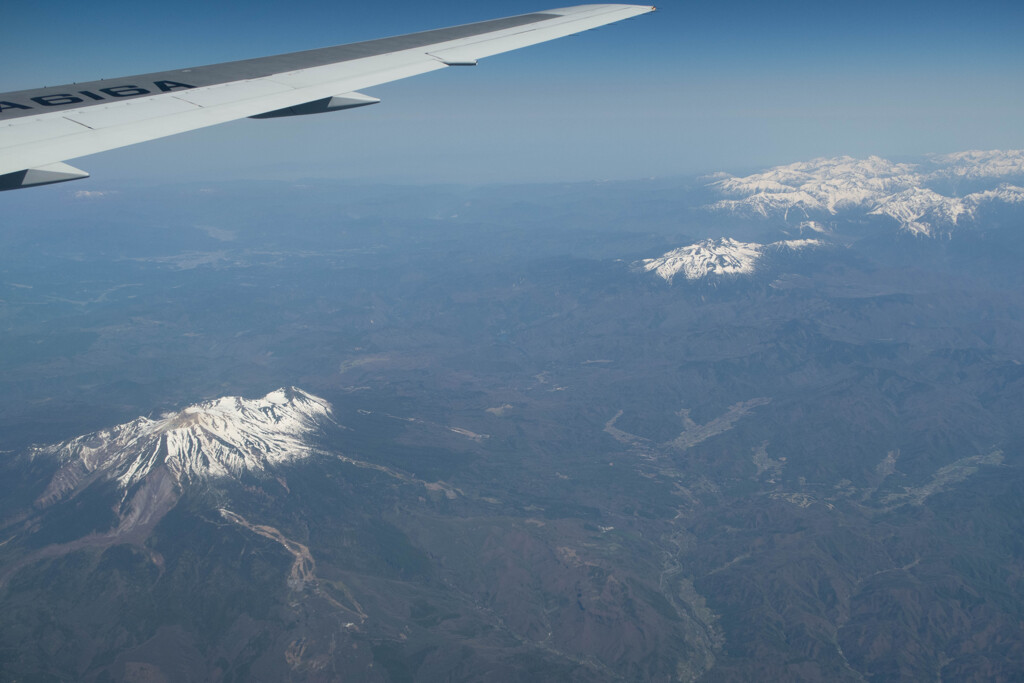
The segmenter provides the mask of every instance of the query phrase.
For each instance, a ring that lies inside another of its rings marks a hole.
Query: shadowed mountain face
[[[1015,680],[1024,652],[1022,409],[1024,405],[1024,217],[1013,201],[991,201],[936,239],[875,211],[870,201],[823,203],[817,215],[743,215],[712,206],[725,190],[782,193],[778,186],[827,172],[892,196],[919,186],[954,200],[1013,182],[1012,155],[987,153],[906,165],[826,160],[742,178],[533,188],[401,190],[336,186],[183,188],[76,197],[44,207],[18,197],[11,214],[34,225],[5,235],[2,307],[5,327],[0,386],[0,678],[46,680],[577,680]],[[74,211],[82,225],[80,238],[60,222]]]

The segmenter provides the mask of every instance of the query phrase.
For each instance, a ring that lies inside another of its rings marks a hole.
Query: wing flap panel
[[[0,125],[0,149],[5,151],[19,145],[33,144],[38,142],[61,138],[88,131],[84,126],[58,115],[51,115],[34,119],[20,119],[6,125]],[[23,170],[27,165],[17,169],[7,168],[0,157],[0,173],[15,170]],[[31,164],[28,166],[37,166],[42,164]]]
[[[91,129],[99,129],[120,126],[148,119],[156,119],[198,109],[198,105],[173,97],[158,96],[148,98],[115,103],[100,107],[91,107],[77,111],[63,113],[63,118],[78,123]]]
[[[173,97],[200,107],[207,108],[229,105],[260,99],[291,92],[295,88],[266,78],[261,79],[240,81],[194,89],[177,93]]]

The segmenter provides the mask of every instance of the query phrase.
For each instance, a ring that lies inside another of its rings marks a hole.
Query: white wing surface
[[[562,37],[653,11],[651,6],[604,4],[569,7],[395,37],[262,58],[113,79],[0,94],[0,191],[88,177],[87,173],[62,162],[66,160],[242,118],[267,118],[333,111],[376,103],[377,99],[356,92],[361,89],[452,66],[476,64],[478,59]]]

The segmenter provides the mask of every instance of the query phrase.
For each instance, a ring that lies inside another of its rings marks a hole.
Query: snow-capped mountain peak
[[[225,397],[199,403],[154,419],[140,417],[127,423],[52,445],[33,448],[31,458],[56,458],[62,465],[40,500],[46,502],[61,498],[84,481],[99,478],[112,479],[125,488],[144,479],[154,468],[165,467],[179,485],[195,480],[224,477],[237,477],[245,473],[261,472],[282,463],[307,457],[313,452],[310,437],[332,420],[330,404],[322,399],[293,387],[278,389],[259,399]]]
[[[681,273],[688,279],[693,280],[712,274],[739,274],[753,272],[754,266],[761,254],[764,245],[752,243],[742,243],[730,238],[714,240],[709,239],[695,244],[675,249],[655,259],[647,259],[642,262],[643,270],[655,273],[670,283],[675,275]]]
[[[731,238],[706,239],[698,243],[678,248],[668,252],[657,258],[642,260],[635,266],[646,272],[653,272],[671,284],[676,275],[682,273],[687,280],[695,280],[714,275],[722,276],[750,274],[754,272],[759,261],[769,249],[787,249],[796,250],[823,244],[818,240],[809,239],[781,241],[769,244],[749,243],[740,242]]]

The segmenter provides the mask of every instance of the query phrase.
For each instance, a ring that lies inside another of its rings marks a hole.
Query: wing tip
[[[574,14],[585,12],[594,12],[595,10],[610,11],[629,11],[641,14],[656,11],[656,6],[649,6],[630,4],[587,4],[543,10],[542,14],[553,14],[561,16],[568,16]]]

